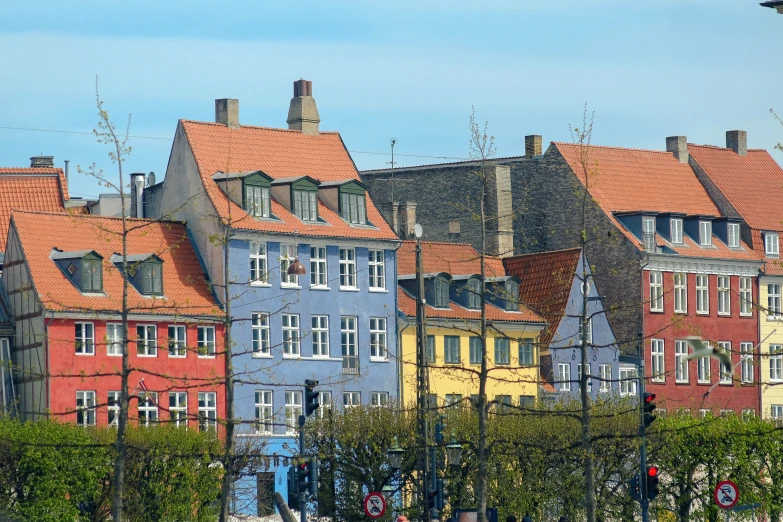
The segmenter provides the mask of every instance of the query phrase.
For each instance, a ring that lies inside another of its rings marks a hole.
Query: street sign
[[[735,506],[739,499],[739,491],[737,485],[730,481],[721,481],[716,487],[714,491],[714,500],[720,508],[728,510]]]
[[[381,493],[371,492],[364,498],[363,505],[365,514],[372,519],[377,519],[383,516],[386,511],[386,500]]]

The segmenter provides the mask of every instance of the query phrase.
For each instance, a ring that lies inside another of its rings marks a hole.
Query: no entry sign
[[[385,513],[386,509],[386,501],[384,497],[381,493],[371,492],[365,498],[363,502],[363,507],[366,515],[373,519],[381,518]]]
[[[714,499],[717,505],[723,509],[730,509],[736,505],[739,499],[739,491],[737,485],[730,481],[721,481],[716,487],[714,491]]]

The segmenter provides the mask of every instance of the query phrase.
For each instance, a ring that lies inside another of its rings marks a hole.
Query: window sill
[[[281,283],[280,287],[282,288],[293,289],[301,289],[303,288],[299,285],[293,284],[287,284]]]
[[[389,362],[389,359],[387,358],[378,358],[370,357],[370,362],[381,363],[385,363]]]
[[[332,289],[331,288],[324,286],[320,285],[312,286],[312,284],[309,288],[310,290],[315,291],[329,291]]]
[[[273,355],[269,354],[252,353],[252,358],[259,359],[272,359],[274,358]]]
[[[285,354],[281,357],[284,359],[301,359],[301,356],[299,355],[285,355]]]
[[[369,292],[374,293],[389,293],[389,291],[387,289],[383,288],[376,288],[370,287],[368,290]]]
[[[651,383],[658,384],[664,384],[667,382],[664,380],[657,380],[653,379],[652,378]]]
[[[680,315],[687,315],[688,313],[687,311],[683,310],[675,310],[674,313]]]
[[[710,312],[708,311],[697,311],[696,314],[702,316],[709,316],[710,314]]]
[[[711,381],[697,381],[697,385],[704,386],[708,386],[712,384]]]
[[[142,358],[157,358],[157,354],[137,354],[137,357]]]
[[[262,288],[267,288],[271,287],[271,284],[266,282],[253,281],[252,280],[248,286]]]
[[[346,287],[340,286],[339,289],[341,291],[355,292],[359,292],[360,290],[359,288],[355,287]]]
[[[93,356],[96,354],[94,353],[83,353],[75,352],[75,355],[80,356]]]
[[[750,314],[744,313],[740,313],[739,316],[741,318],[753,318],[753,314],[752,313]]]
[[[107,353],[107,356],[110,357],[122,357],[122,354],[115,354]]]
[[[664,313],[664,310],[652,309],[650,309],[650,313],[657,313],[661,314]]]
[[[185,359],[188,357],[185,355],[173,355],[169,354],[168,357],[168,358],[173,359]]]
[[[338,360],[335,357],[335,359],[331,359],[329,355],[328,354],[324,355],[318,354],[320,355],[313,355],[309,358],[312,360]],[[339,360],[342,360],[341,357]]]
[[[200,355],[199,353],[198,358],[201,359],[215,359],[216,357],[216,355]]]
[[[717,317],[726,317],[730,318],[731,317],[731,313],[722,313],[720,311],[717,315],[719,316]]]
[[[690,385],[690,381],[686,381],[682,380],[684,381],[675,381],[675,384],[678,385]]]

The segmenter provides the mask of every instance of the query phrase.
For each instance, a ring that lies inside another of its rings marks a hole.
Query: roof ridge
[[[122,217],[95,215],[97,214],[86,214],[62,212],[53,212],[17,209],[11,211],[11,215],[18,214],[30,214],[74,218],[98,220],[119,221],[123,219]],[[185,225],[186,223],[182,221],[139,218],[126,217],[125,221],[168,224]]]
[[[570,248],[560,249],[554,250],[550,250],[539,252],[518,254],[516,255],[503,258],[505,260],[510,260],[522,257],[525,257],[541,255],[561,253],[568,252],[581,252],[582,248],[580,247],[574,247]]]
[[[239,129],[231,129],[234,130],[248,129],[259,130],[266,130],[305,135],[300,130],[253,125],[240,124]],[[181,122],[220,127],[227,128],[225,124],[187,119],[183,118],[179,120]],[[339,135],[339,131],[319,131],[319,135],[323,134],[332,135]]]
[[[455,166],[481,162],[481,159],[472,160],[472,158],[458,161],[438,163],[431,163],[412,165],[401,167],[373,169],[361,170],[359,174],[370,173],[375,173],[395,171],[403,171],[407,169],[413,169],[415,168],[430,167]],[[523,159],[527,157],[523,155],[515,155],[513,156],[507,156],[492,158],[487,158],[487,162],[519,159]]]
[[[672,154],[672,152],[653,149],[646,149],[630,147],[624,147],[608,145],[597,145],[592,143],[588,145],[582,145],[585,147],[590,148],[609,149],[626,151],[645,152],[660,154]],[[571,147],[580,147],[581,145],[573,143],[563,142],[559,142],[553,141],[551,143],[557,146],[561,145]]]

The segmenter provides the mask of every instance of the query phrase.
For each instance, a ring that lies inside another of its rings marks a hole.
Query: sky
[[[498,156],[523,155],[526,134],[542,134],[544,141],[571,141],[570,127],[581,127],[584,106],[594,115],[593,144],[663,150],[666,136],[685,135],[690,142],[725,146],[725,130],[747,129],[749,147],[771,149],[783,139],[783,128],[769,111],[775,108],[783,117],[783,16],[750,0],[658,0],[651,2],[600,0],[397,0],[393,2],[322,0],[288,1],[168,2],[137,0],[130,2],[37,0],[3,2],[0,11],[0,166],[27,166],[31,155],[53,155],[57,166],[70,159],[70,189],[72,196],[91,197],[109,191],[76,170],[93,164],[114,175],[107,147],[90,134],[97,121],[95,82],[113,120],[124,129],[130,115],[131,152],[124,167],[126,172],[156,172],[159,182],[165,173],[178,118],[214,121],[214,98],[239,98],[241,124],[284,128],[294,79],[311,79],[323,130],[339,130],[359,169],[388,168],[390,139],[396,138],[395,163],[404,166],[467,158],[471,109],[494,137]],[[783,152],[773,151],[774,159],[783,164]]]

